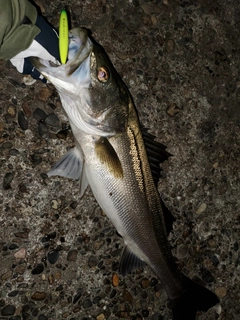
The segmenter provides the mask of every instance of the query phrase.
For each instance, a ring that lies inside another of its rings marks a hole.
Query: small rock
[[[0,132],[3,132],[4,130],[5,123],[1,122],[0,123]]]
[[[14,297],[18,295],[17,294],[19,293],[19,290],[15,290],[11,292],[7,295],[10,297]]]
[[[94,250],[98,251],[104,244],[106,242],[103,240],[99,241],[95,241],[93,245]]]
[[[26,249],[25,248],[21,248],[21,249],[17,251],[14,255],[15,258],[18,259],[25,259],[26,255]]]
[[[113,273],[112,279],[112,283],[114,287],[118,286],[119,284],[119,278],[117,274],[115,273]]]
[[[9,305],[11,304],[7,305],[4,307],[3,308],[1,312],[1,315],[4,316],[9,316],[14,315],[15,311],[16,311],[16,307],[13,305]]]
[[[145,289],[149,286],[150,282],[149,279],[145,278],[144,278],[141,283],[142,288]]]
[[[11,188],[11,185],[10,185],[14,177],[14,172],[9,172],[5,174],[3,181],[3,189],[5,189],[6,190]]]
[[[202,278],[206,283],[210,283],[214,282],[214,278],[211,272],[205,268],[202,268],[201,273]]]
[[[0,299],[0,308],[4,307],[5,305],[5,301],[2,299]]]
[[[123,298],[131,304],[132,304],[133,300],[133,298],[131,294],[126,290],[125,290],[123,294]]]
[[[60,208],[61,206],[61,200],[59,199],[55,199],[51,200],[51,207],[56,210]]]
[[[52,274],[48,277],[48,281],[50,285],[54,282],[54,276]]]
[[[9,155],[12,156],[18,156],[19,155],[19,151],[16,149],[12,149],[9,151]]]
[[[151,287],[152,286],[156,286],[158,283],[158,279],[154,278],[152,278],[150,282]]]
[[[21,320],[22,319],[20,315],[16,315],[18,316],[14,316],[10,318],[8,319],[10,320]]]
[[[15,268],[15,272],[19,274],[23,274],[25,272],[26,268],[26,266],[22,264],[20,265]]]
[[[72,209],[76,209],[76,208],[78,204],[78,202],[77,201],[73,201],[70,205],[70,206]]]
[[[9,106],[7,111],[8,113],[9,114],[13,117],[17,116],[16,115],[16,107],[12,105],[10,106]]]
[[[4,280],[2,281],[6,280],[11,277],[13,272],[10,270],[5,273],[1,275],[1,280]]]
[[[31,299],[38,301],[41,301],[45,299],[46,298],[46,294],[47,293],[43,292],[36,291],[31,297]]]
[[[175,48],[175,44],[174,40],[170,39],[168,39],[166,43],[166,50],[168,53],[172,53],[173,52]]]
[[[116,296],[117,292],[117,290],[115,289],[113,289],[110,294],[110,299],[111,299]]]
[[[66,140],[68,134],[68,130],[60,130],[56,135],[58,139]]]
[[[74,304],[79,300],[82,295],[84,291],[82,288],[79,288],[77,291],[77,292],[73,299],[73,304]]]
[[[88,264],[89,268],[95,267],[98,263],[98,260],[96,256],[90,256],[88,260]]]
[[[61,279],[61,272],[56,272],[54,275],[55,280],[57,281]]]
[[[40,109],[41,108],[36,108],[33,113],[33,116],[35,120],[40,121],[45,119],[47,115],[44,110]]]
[[[17,283],[18,282],[20,283],[24,281],[24,277],[23,276],[19,276],[17,279]]]
[[[92,305],[92,303],[90,299],[86,299],[83,303],[83,308],[86,309],[91,307]]]
[[[18,121],[19,125],[22,130],[27,130],[28,128],[28,122],[25,117],[23,112],[21,111],[19,111],[18,114]]]
[[[96,320],[106,320],[105,315],[102,313],[100,314],[96,317]]]
[[[65,312],[62,314],[62,318],[67,319],[69,315],[69,312]]]
[[[56,232],[52,232],[48,234],[41,239],[41,240],[43,243],[47,242],[52,239],[56,238]]]
[[[168,116],[173,117],[177,115],[180,111],[180,109],[175,103],[171,103],[168,107],[166,111],[168,115]]]
[[[53,92],[54,91],[47,87],[43,87],[45,88],[41,88],[38,94],[38,98],[41,102],[42,101],[46,102],[51,96]]]
[[[41,163],[42,161],[42,157],[41,157],[37,154],[32,154],[30,157],[31,160],[34,165],[37,165]]]
[[[94,296],[93,303],[94,304],[96,304],[100,302],[102,298],[101,296],[96,296],[95,298]]]
[[[224,298],[225,297],[227,293],[227,289],[224,287],[220,287],[216,288],[215,292],[218,297],[220,298]]]
[[[50,264],[53,264],[58,260],[59,256],[59,251],[55,250],[53,250],[49,252],[47,256],[48,260]]]
[[[115,250],[114,250],[111,252],[111,256],[115,257],[119,257],[121,255],[122,249],[117,249]]]
[[[14,243],[15,244],[12,244],[9,246],[9,250],[14,250],[20,247],[18,245]]]
[[[48,127],[44,124],[46,123],[40,122],[38,124],[38,132],[40,136],[44,138],[48,138],[48,133],[49,135]]]
[[[125,54],[121,52],[117,51],[116,54],[118,58],[122,60],[126,60],[128,56]]]
[[[4,149],[11,149],[13,145],[11,142],[7,141],[8,142],[4,142],[1,147]]]
[[[67,257],[67,261],[75,262],[77,258],[78,251],[76,250],[70,250],[68,253]]]
[[[38,316],[38,320],[48,320],[48,317],[44,316],[46,315],[41,314]]]
[[[142,310],[142,316],[145,318],[147,318],[149,314],[149,311],[147,309],[143,309],[145,310]]]
[[[63,291],[63,285],[58,285],[60,286],[56,287],[56,291]],[[68,297],[70,298],[70,302],[69,303],[73,302],[72,301],[72,297]]]
[[[41,262],[40,264],[36,264],[38,265],[33,269],[31,273],[34,275],[39,274],[41,274],[42,273],[44,269],[44,266]]]
[[[77,306],[75,308],[74,306],[73,313],[78,313],[81,309],[81,307]],[[84,319],[84,318],[83,317],[83,319]]]
[[[198,215],[202,213],[206,210],[207,206],[207,204],[206,203],[202,203],[196,211],[195,213]]]
[[[29,106],[28,102],[24,102],[22,105],[23,113],[24,111],[25,116],[29,118],[32,114],[32,111],[30,107]]]
[[[188,246],[184,244],[180,245],[177,247],[177,254],[176,254],[178,259],[183,259],[187,256],[188,252]]]
[[[59,123],[59,119],[56,114],[53,113],[51,114],[45,118],[45,124],[49,126],[57,126]]]
[[[24,84],[29,86],[35,83],[37,80],[32,78],[30,74],[25,76],[24,75],[23,79],[22,79]]]
[[[24,239],[28,239],[29,234],[30,230],[28,229],[27,229],[24,231],[15,233],[14,236],[18,238]]]

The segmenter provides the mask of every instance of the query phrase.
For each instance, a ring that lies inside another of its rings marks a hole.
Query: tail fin
[[[218,297],[212,292],[206,288],[189,279],[185,279],[187,280],[187,288],[181,297],[175,300],[171,300],[171,305],[173,316],[173,320],[195,320],[197,311],[206,311],[210,308],[219,303]]]

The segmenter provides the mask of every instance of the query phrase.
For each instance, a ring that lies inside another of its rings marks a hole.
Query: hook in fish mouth
[[[47,78],[48,78],[47,74],[51,75],[54,74],[54,76],[60,78],[67,77],[71,76],[86,59],[91,53],[93,49],[93,43],[89,38],[87,29],[81,28],[76,28],[69,31],[69,45],[68,60],[66,64],[61,64],[57,61],[56,63],[52,61],[48,60],[41,59],[36,57],[31,57],[31,61],[34,67],[40,72]]]

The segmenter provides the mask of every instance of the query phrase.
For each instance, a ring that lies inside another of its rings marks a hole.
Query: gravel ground
[[[37,3],[48,20],[57,28],[60,10],[66,5],[72,17],[72,27],[84,26],[91,30],[93,36],[105,49],[116,68],[129,88],[135,102],[141,121],[160,142],[166,145],[172,157],[162,165],[163,171],[159,186],[160,196],[176,218],[169,240],[183,272],[190,277],[199,279],[220,297],[221,306],[198,315],[197,319],[220,319],[227,320],[240,318],[240,289],[239,274],[240,268],[239,229],[240,219],[239,204],[240,86],[239,74],[240,56],[240,1],[228,0],[207,1],[179,0],[148,1],[144,0],[88,0],[56,1],[38,0]],[[47,178],[46,173],[61,155],[73,145],[73,137],[56,91],[52,85],[39,82],[26,87],[21,76],[9,62],[1,61],[0,66],[0,177],[1,181],[0,196],[0,320],[36,319],[40,320],[55,319],[136,319],[167,320],[172,318],[164,289],[148,267],[122,278],[117,271],[123,242],[96,202],[90,190],[79,200],[79,182],[57,177]]]

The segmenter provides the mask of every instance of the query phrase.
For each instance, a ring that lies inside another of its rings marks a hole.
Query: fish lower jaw
[[[75,85],[72,83],[67,82],[59,78],[55,78],[55,77],[48,74],[44,75],[50,82],[54,84],[58,91],[64,93],[64,94],[68,94],[69,91],[72,92],[76,91],[75,90]]]

